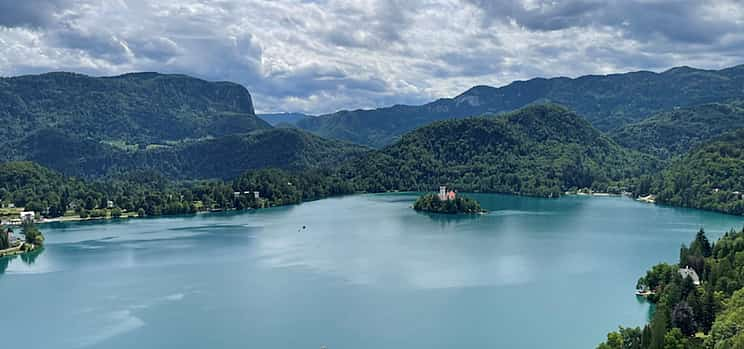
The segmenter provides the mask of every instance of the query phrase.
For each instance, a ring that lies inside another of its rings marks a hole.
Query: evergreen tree
[[[668,326],[668,311],[665,304],[659,303],[656,308],[651,323],[651,339],[648,348],[651,349],[664,349],[664,338],[666,334]]]
[[[652,333],[651,326],[647,324],[648,325],[645,325],[642,331],[641,337],[641,341],[640,346],[642,349],[646,349],[650,348],[652,340]]]
[[[0,227],[0,249],[6,249],[10,247],[9,234],[5,227],[1,226]]]
[[[715,315],[717,306],[714,295],[712,290],[706,289],[702,302],[701,306],[702,310],[700,317],[699,315],[700,323],[699,324],[703,332],[708,333],[712,326],[715,319]]]
[[[672,313],[672,326],[675,328],[679,328],[684,336],[690,336],[695,334],[697,328],[697,324],[695,323],[693,310],[684,300],[674,306]]]
[[[704,229],[703,231],[702,227],[696,235],[695,240],[693,244],[696,244],[699,249],[700,253],[703,257],[710,257],[712,254],[712,248],[710,243],[705,234]]]

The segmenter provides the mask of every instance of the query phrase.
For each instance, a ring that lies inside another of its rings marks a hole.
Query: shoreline
[[[0,250],[0,258],[20,255],[33,252],[39,249],[42,246],[40,245],[31,244],[26,242],[22,242],[16,246],[6,249]],[[25,250],[22,248],[27,245],[31,246],[29,249]]]
[[[201,210],[193,213],[169,215],[148,216],[140,217],[133,213],[128,212],[119,217],[112,217],[109,215],[105,217],[92,217],[82,218],[78,216],[67,216],[51,218],[44,218],[35,223],[39,224],[96,221],[123,220],[147,218],[160,218],[176,216],[181,216],[198,215],[223,212],[238,211],[250,211],[259,210],[263,208],[251,208],[239,210],[234,208],[214,210]],[[626,193],[616,193],[596,192],[592,193],[570,192],[566,192],[561,196],[570,197],[612,197],[617,198],[626,197],[636,202],[674,208],[690,209],[717,213],[737,217],[741,216],[724,212],[702,208],[668,205],[659,203],[654,200],[643,200],[647,198],[634,198]],[[360,195],[393,193],[402,194],[417,194],[421,192],[413,191],[386,191],[377,193],[365,192],[333,196],[314,200],[303,201],[298,203],[275,205],[269,206],[264,208],[298,205],[303,203],[322,200],[337,197]],[[517,197],[540,198],[546,197],[512,194],[514,193],[498,193],[472,192],[472,194],[486,194],[505,195]],[[484,213],[471,213],[471,215],[480,214],[487,214],[488,210]]]

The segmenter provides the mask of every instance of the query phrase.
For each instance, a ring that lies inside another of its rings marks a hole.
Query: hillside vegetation
[[[744,231],[730,231],[714,244],[710,243],[701,229],[689,246],[683,245],[680,250],[680,259],[677,265],[664,263],[655,266],[639,279],[637,286],[652,292],[648,299],[655,303],[652,320],[642,328],[626,328],[620,327],[619,331],[608,334],[607,341],[599,345],[597,349],[664,349],[669,348],[694,349],[713,348],[717,349],[730,348],[742,348],[744,343],[744,284],[740,275],[744,266]],[[701,284],[696,285],[690,276],[681,276],[679,269],[689,267],[694,269]]]
[[[0,128],[0,143],[4,148],[0,161],[30,160],[68,175],[83,177],[100,177],[136,170],[152,170],[175,179],[232,178],[248,170],[270,167],[291,170],[327,167],[364,152],[364,148],[337,141],[326,140],[298,130],[275,130],[266,122],[256,117],[249,92],[241,85],[225,82],[210,82],[182,75],[167,75],[155,73],[135,73],[112,77],[93,77],[69,73],[50,73],[0,79],[0,118],[6,127]]]
[[[572,188],[594,188],[598,190],[619,190],[619,181],[655,170],[656,163],[651,157],[623,149],[598,131],[582,118],[564,108],[553,105],[531,106],[507,115],[440,121],[407,134],[397,143],[346,165],[341,171],[360,189],[374,192],[390,190],[429,191],[443,184],[461,191],[494,192],[555,197]]]
[[[658,156],[662,158],[668,158],[686,153],[696,146],[730,131],[740,128],[744,128],[744,101],[739,100],[726,103],[711,103],[668,111],[657,114],[637,123],[631,124],[613,132],[610,136],[623,146]]]
[[[28,138],[28,142],[20,146],[25,155],[24,160],[31,160],[69,175],[84,177],[100,177],[135,170],[152,170],[173,179],[233,178],[248,170],[270,167],[291,170],[330,167],[366,152],[366,148],[338,141],[324,139],[306,132],[292,129],[269,129],[248,133],[174,143],[155,144],[143,149],[138,148],[128,149],[64,134],[55,130],[46,130]]]
[[[0,164],[0,199],[3,204],[12,204],[48,217],[56,217],[73,214],[83,218],[118,217],[124,212],[141,216],[152,216],[193,213],[197,211],[256,208],[299,203],[303,201],[324,198],[329,196],[352,193],[352,188],[328,170],[314,170],[297,173],[275,169],[264,169],[246,172],[229,181],[214,180],[208,181],[174,181],[151,171],[136,171],[102,180],[83,180],[66,176],[30,162],[8,162]],[[254,198],[253,191],[260,192],[260,198]]]
[[[744,216],[744,129],[739,129],[700,146],[673,163],[663,171],[659,177],[645,179],[650,187],[650,192],[657,193],[657,202],[678,206],[707,209]]]
[[[564,105],[584,117],[595,127],[603,131],[614,130],[627,124],[639,121],[655,113],[676,108],[740,98],[744,87],[744,65],[720,70],[703,70],[686,67],[673,68],[662,73],[656,73],[644,71],[600,76],[596,75],[584,76],[574,79],[564,77],[547,79],[537,78],[524,81],[517,81],[502,87],[476,86],[454,98],[445,98],[420,106],[409,106],[403,105],[367,110],[344,111],[299,121],[297,126],[323,136],[341,139],[376,147],[381,147],[392,143],[405,133],[432,121],[511,111],[530,105],[550,102]]]
[[[93,77],[70,73],[49,73],[40,75],[30,75],[0,79],[0,118],[5,123],[0,132],[0,142],[19,140],[42,129],[53,128],[62,132],[98,141],[102,140],[123,142],[129,144],[139,144],[217,136],[269,128],[268,124],[255,116],[251,97],[248,91],[240,85],[227,82],[210,82],[182,75],[166,75],[155,73],[135,73],[112,77]]]

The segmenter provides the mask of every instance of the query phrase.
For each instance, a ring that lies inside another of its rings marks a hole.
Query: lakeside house
[[[260,192],[258,191],[243,191],[242,193],[238,191],[233,193],[234,197],[240,197],[241,195],[250,196],[252,195],[254,199],[258,200],[259,198],[260,200]]]
[[[447,191],[446,186],[440,186],[438,196],[440,200],[444,201],[453,200],[456,198],[456,194],[453,190]]]
[[[35,217],[35,212],[33,211],[24,211],[20,213],[20,218],[21,222],[25,222],[34,221]]]
[[[684,278],[690,277],[692,280],[694,285],[699,286],[700,284],[700,280],[698,275],[695,270],[691,268],[688,266],[684,267],[686,268],[680,268],[678,272]]]

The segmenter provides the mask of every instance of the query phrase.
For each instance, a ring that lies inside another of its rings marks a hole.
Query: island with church
[[[439,193],[428,193],[421,196],[417,199],[413,206],[416,211],[450,214],[480,214],[486,212],[476,200],[459,195],[453,190],[447,190],[446,186],[440,186]]]

